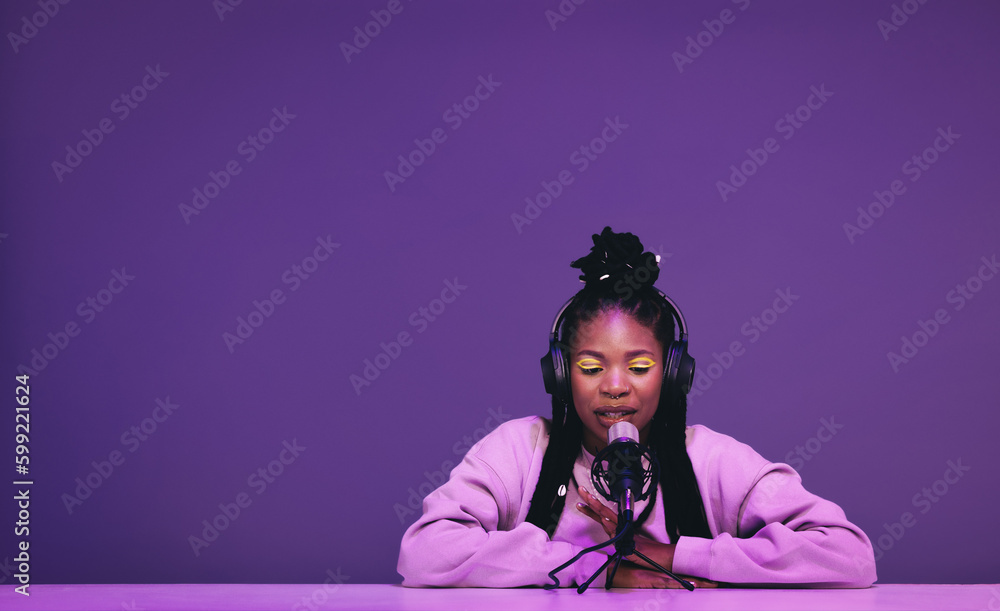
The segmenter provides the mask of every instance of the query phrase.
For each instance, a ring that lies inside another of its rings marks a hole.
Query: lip
[[[626,405],[616,405],[612,406],[608,405],[597,408],[594,413],[599,423],[605,428],[609,428],[617,422],[628,421],[638,411],[634,407]],[[619,414],[621,415],[612,416],[609,414]]]
[[[631,415],[639,410],[631,405],[604,405],[594,410],[595,414],[601,415],[610,413],[621,412],[625,412]]]

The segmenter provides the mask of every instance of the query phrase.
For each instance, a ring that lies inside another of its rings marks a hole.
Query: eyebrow
[[[642,349],[625,352],[625,357],[629,359],[642,355],[653,355],[654,353],[648,350]],[[597,351],[587,350],[580,350],[577,354],[578,356],[587,355],[596,357],[603,360],[605,357],[603,353]]]

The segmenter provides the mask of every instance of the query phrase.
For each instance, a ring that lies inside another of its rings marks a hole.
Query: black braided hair
[[[652,287],[659,274],[655,255],[645,252],[637,237],[630,233],[617,234],[606,226],[601,234],[593,236],[594,245],[589,255],[570,264],[583,272],[580,278],[587,284],[575,296],[563,319],[561,344],[568,352],[582,324],[591,321],[603,312],[620,311],[651,330],[665,350],[675,338],[675,325],[667,305]],[[662,392],[647,442],[660,464],[660,489],[663,500],[666,531],[671,542],[676,542],[680,535],[711,538],[701,497],[685,443],[687,397],[679,388],[672,392]],[[584,428],[574,406],[552,397],[553,416],[548,443],[526,521],[544,529],[551,538],[565,505],[565,495],[558,495],[559,486],[570,486],[573,467],[581,452]],[[635,522],[640,526],[652,512],[655,501],[654,496]]]

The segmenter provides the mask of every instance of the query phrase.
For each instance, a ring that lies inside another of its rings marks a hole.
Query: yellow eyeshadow
[[[597,359],[589,358],[585,358],[580,360],[576,363],[580,368],[584,369],[588,369],[600,367],[600,363]]]
[[[646,357],[639,357],[628,362],[629,367],[652,367],[656,365],[655,361]]]

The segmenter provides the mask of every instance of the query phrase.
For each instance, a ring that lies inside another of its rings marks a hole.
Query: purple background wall
[[[211,1],[70,3],[46,17],[41,2],[16,0],[0,8],[3,170],[0,245],[4,421],[0,457],[13,460],[15,372],[31,369],[31,576],[34,582],[321,582],[333,571],[353,582],[394,582],[399,539],[424,495],[484,432],[503,419],[550,412],[537,367],[554,311],[580,286],[568,262],[584,254],[603,225],[634,232],[664,258],[660,286],[682,306],[701,373],[688,417],[747,442],[768,458],[798,465],[807,488],[838,503],[877,542],[881,582],[996,582],[996,487],[1000,281],[990,267],[1000,250],[996,202],[999,6],[994,2],[597,2],[402,2],[386,26],[365,25],[392,2],[244,2],[221,14]],[[14,486],[5,483],[1,558],[14,557]],[[439,141],[407,178],[388,182],[385,175],[436,133]],[[357,28],[379,33],[345,59]],[[194,550],[190,537],[207,537],[204,520],[225,528]],[[436,302],[449,282],[464,286],[452,303]],[[771,312],[778,291],[793,295],[784,313]],[[545,184],[559,196],[527,210]],[[585,168],[578,150],[603,135]],[[249,502],[234,520],[220,514],[239,499]],[[367,360],[385,367],[361,386]],[[897,181],[890,208],[873,203]],[[921,335],[937,310],[945,322]],[[475,108],[459,122],[452,106]],[[406,331],[409,345],[391,346]]]

